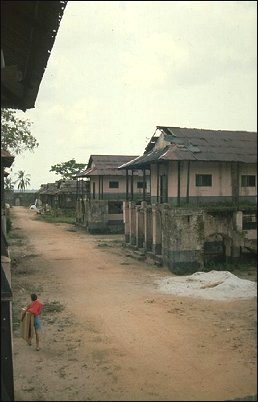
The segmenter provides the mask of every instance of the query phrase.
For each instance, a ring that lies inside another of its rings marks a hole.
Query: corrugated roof
[[[141,168],[149,166],[151,162],[166,160],[184,160],[232,162],[253,163],[257,163],[257,132],[239,131],[212,130],[171,127],[165,127],[157,126],[164,134],[164,140],[167,142],[165,148],[161,149],[156,148],[157,140],[153,142],[153,137],[147,146],[144,154],[133,161],[124,165],[124,167],[131,168]],[[151,144],[151,151],[149,144]]]

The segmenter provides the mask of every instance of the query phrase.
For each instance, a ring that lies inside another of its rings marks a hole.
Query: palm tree
[[[18,189],[22,190],[20,191],[25,191],[26,187],[30,185],[30,176],[29,174],[25,174],[25,171],[20,170],[17,174],[17,181],[16,179],[15,183],[18,183]]]

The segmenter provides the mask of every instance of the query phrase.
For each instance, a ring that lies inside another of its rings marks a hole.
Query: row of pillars
[[[156,255],[161,255],[162,249],[161,217],[160,211],[158,206],[152,206],[148,205],[146,201],[142,201],[140,206],[131,201],[124,201],[124,213],[125,235],[125,239],[126,243],[136,247],[140,249],[142,248],[146,251],[152,252]]]
[[[159,204],[153,205],[149,205],[144,201],[139,205],[132,201],[124,201],[124,218],[125,240],[126,243],[140,249],[154,253],[156,255],[162,255],[162,241],[161,218],[161,212]],[[233,214],[233,223],[234,227],[233,232],[231,235],[231,242],[226,245],[226,256],[230,256],[237,259],[240,255],[241,243],[241,238],[240,233],[242,233],[242,218],[243,212],[238,211]]]

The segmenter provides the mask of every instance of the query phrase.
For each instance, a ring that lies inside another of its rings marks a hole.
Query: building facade
[[[146,148],[143,155],[121,166],[129,170],[139,169],[150,172],[150,203],[144,201],[139,207],[131,202],[124,203],[125,229],[125,238],[127,243],[160,256],[163,262],[173,271],[177,273],[201,269],[212,259],[222,260],[239,257],[241,252],[249,250],[256,252],[256,222],[257,178],[256,174],[257,162],[257,133],[164,127],[158,127]]]

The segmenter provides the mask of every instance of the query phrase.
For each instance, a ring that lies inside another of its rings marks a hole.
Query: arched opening
[[[215,233],[210,235],[205,239],[204,244],[204,265],[206,266],[210,264],[211,263],[222,263],[226,262],[226,257],[230,254],[229,250],[230,250],[231,243],[230,239],[223,235],[219,233]]]

